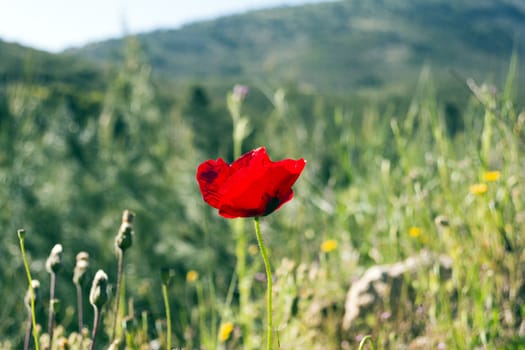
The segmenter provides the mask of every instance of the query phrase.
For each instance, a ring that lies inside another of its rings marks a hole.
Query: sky
[[[234,13],[241,13],[249,10],[317,1],[315,0],[152,0],[0,0],[0,40],[15,42],[52,52],[58,52],[69,47],[81,46],[87,43],[122,36],[124,32],[137,33],[162,28],[177,28],[184,24],[200,20],[210,19]]]

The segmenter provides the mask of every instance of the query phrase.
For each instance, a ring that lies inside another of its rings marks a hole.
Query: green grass
[[[448,348],[519,348],[525,341],[519,330],[523,323],[524,268],[525,116],[517,97],[518,89],[517,57],[512,58],[506,83],[499,86],[470,83],[471,93],[459,100],[458,109],[453,111],[438,96],[439,86],[431,71],[424,68],[409,99],[359,105],[284,87],[276,91],[252,88],[240,115],[249,121],[250,131],[242,141],[242,152],[264,144],[273,159],[304,157],[309,163],[295,187],[295,199],[260,222],[274,274],[274,339],[281,349],[356,349],[365,335],[370,335],[377,349],[397,348],[424,341],[432,349],[443,343]],[[118,312],[125,325],[122,332],[129,349],[139,349],[151,342],[167,343],[165,305],[171,309],[171,345],[182,348],[259,349],[265,344],[265,282],[260,276],[265,270],[256,248],[257,241],[249,223],[236,229],[202,202],[195,179],[196,166],[205,159],[233,158],[232,121],[225,106],[196,92],[171,104],[165,104],[147,66],[133,50],[109,85],[99,114],[79,115],[63,100],[56,99],[49,87],[20,82],[7,84],[1,93],[6,108],[0,111],[0,180],[0,221],[5,233],[0,256],[0,297],[6,302],[0,312],[0,343],[2,348],[20,349],[23,342],[27,315],[23,298],[28,286],[15,232],[20,228],[26,229],[25,248],[33,279],[41,280],[41,304],[36,306],[36,318],[41,334],[47,329],[49,277],[43,266],[50,249],[59,242],[64,247],[62,271],[58,272],[56,295],[60,300],[54,344],[58,350],[64,337],[74,349],[77,327],[75,286],[71,280],[76,253],[83,250],[90,254],[91,281],[95,270],[104,269],[114,290],[117,278],[117,259],[113,247],[123,209],[135,212],[133,246],[126,251],[124,300]],[[399,293],[382,309],[369,312],[347,331],[341,328],[347,289],[368,267],[400,261],[425,250],[452,258],[451,279],[443,279],[437,267],[411,277],[407,282],[413,293]],[[112,334],[114,294],[103,308],[97,348],[107,348]],[[245,262],[242,279],[251,285],[240,297],[236,262],[241,253]],[[160,272],[163,267],[173,272],[166,304],[163,298]],[[239,253],[234,232],[245,229],[245,250]],[[94,313],[85,299],[84,325],[90,330]],[[338,243],[334,250],[322,251],[321,244],[330,239]],[[189,270],[198,271],[198,280],[186,281]],[[499,177],[486,178],[489,171],[498,171]],[[83,336],[86,346],[91,334],[88,330]],[[231,334],[223,326],[233,323]]]

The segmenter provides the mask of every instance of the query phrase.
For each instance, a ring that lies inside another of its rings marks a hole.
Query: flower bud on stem
[[[115,249],[118,259],[117,283],[115,295],[114,317],[112,329],[112,342],[115,341],[119,314],[119,307],[121,299],[121,281],[123,273],[123,268],[124,254],[127,249],[130,248],[133,242],[133,228],[132,224],[135,214],[128,210],[124,210],[122,218],[122,222],[115,240]]]
[[[100,316],[101,309],[107,301],[108,297],[107,286],[108,282],[108,278],[106,273],[102,270],[98,270],[93,280],[92,287],[91,287],[89,300],[94,309],[94,321],[92,333],[92,341],[90,346],[90,350],[93,350],[95,347],[97,332],[100,321]]]
[[[76,287],[77,295],[78,324],[78,330],[80,338],[80,344],[82,341],[83,317],[83,295],[82,290],[85,283],[86,277],[86,273],[88,269],[89,265],[89,254],[85,252],[79,252],[76,256],[76,264],[74,270],[73,281]]]
[[[51,276],[50,283],[50,297],[49,306],[48,325],[49,343],[50,341],[49,347],[51,350],[53,341],[54,321],[55,312],[54,308],[56,299],[55,300],[56,278],[56,273],[61,269],[62,265],[62,255],[63,249],[61,244],[56,244],[52,249],[48,258],[46,261],[46,269]]]

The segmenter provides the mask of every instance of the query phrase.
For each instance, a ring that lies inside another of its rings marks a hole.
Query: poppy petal
[[[209,160],[203,163],[198,167],[197,174],[197,179],[204,201],[213,207],[218,209],[220,205],[222,196],[220,190],[229,175],[229,165],[222,159],[220,158],[215,161],[213,160]]]
[[[261,167],[265,164],[271,162],[267,153],[265,147],[260,147],[256,149],[248,152],[244,154],[236,160],[231,164],[231,169],[233,173],[239,170],[248,168],[257,167]]]

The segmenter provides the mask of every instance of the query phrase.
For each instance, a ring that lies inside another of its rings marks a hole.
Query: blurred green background
[[[27,286],[15,231],[21,227],[27,231],[26,245],[33,275],[41,281],[44,292],[50,284],[43,264],[55,243],[64,245],[64,269],[58,276],[58,297],[63,301],[58,323],[75,330],[74,287],[71,281],[75,255],[83,249],[91,255],[92,271],[102,267],[113,282],[117,276],[113,243],[124,208],[136,212],[135,241],[126,260],[127,290],[138,314],[145,309],[154,321],[165,317],[159,289],[161,267],[172,267],[176,272],[171,305],[176,316],[175,336],[179,344],[191,344],[188,328],[199,334],[191,309],[200,302],[186,283],[186,272],[194,270],[213,287],[214,298],[225,298],[235,270],[235,244],[230,225],[202,202],[195,179],[195,170],[202,161],[220,157],[232,161],[232,121],[226,105],[226,95],[237,82],[251,88],[242,108],[251,130],[244,143],[243,152],[264,144],[273,160],[304,157],[309,164],[296,186],[296,199],[262,222],[275,266],[285,257],[299,263],[320,263],[323,270],[335,272],[336,291],[328,297],[341,311],[350,279],[374,264],[396,262],[423,249],[457,256],[455,281],[462,298],[453,305],[460,311],[435,316],[434,329],[420,331],[455,348],[504,347],[523,343],[519,329],[523,279],[524,177],[523,82],[525,44],[525,4],[518,0],[453,1],[449,0],[341,1],[251,12],[189,25],[177,30],[163,30],[92,44],[53,55],[0,40],[0,224],[5,235],[0,250],[0,341],[9,341],[18,349],[23,339],[26,313],[22,298]],[[406,344],[421,333],[402,332],[393,322],[387,326],[368,325],[387,346]],[[468,191],[487,170],[499,170],[503,178],[483,198]],[[320,260],[319,244],[330,237],[339,241],[339,255],[327,261]],[[444,239],[434,226],[434,217],[443,214],[452,221],[453,235]],[[482,267],[501,277],[486,285],[472,280]],[[338,334],[326,341],[324,349],[338,348],[354,335]],[[421,227],[427,236],[420,242],[405,234],[411,226]],[[498,238],[502,229],[510,238],[513,247],[510,253]],[[254,302],[262,304],[263,285],[254,284]],[[516,314],[509,325],[497,315],[508,311]],[[433,307],[445,309],[444,300],[437,298]],[[316,348],[315,337],[309,338],[310,349]],[[41,323],[45,324],[44,309],[41,305]],[[340,325],[337,317],[328,325]]]

